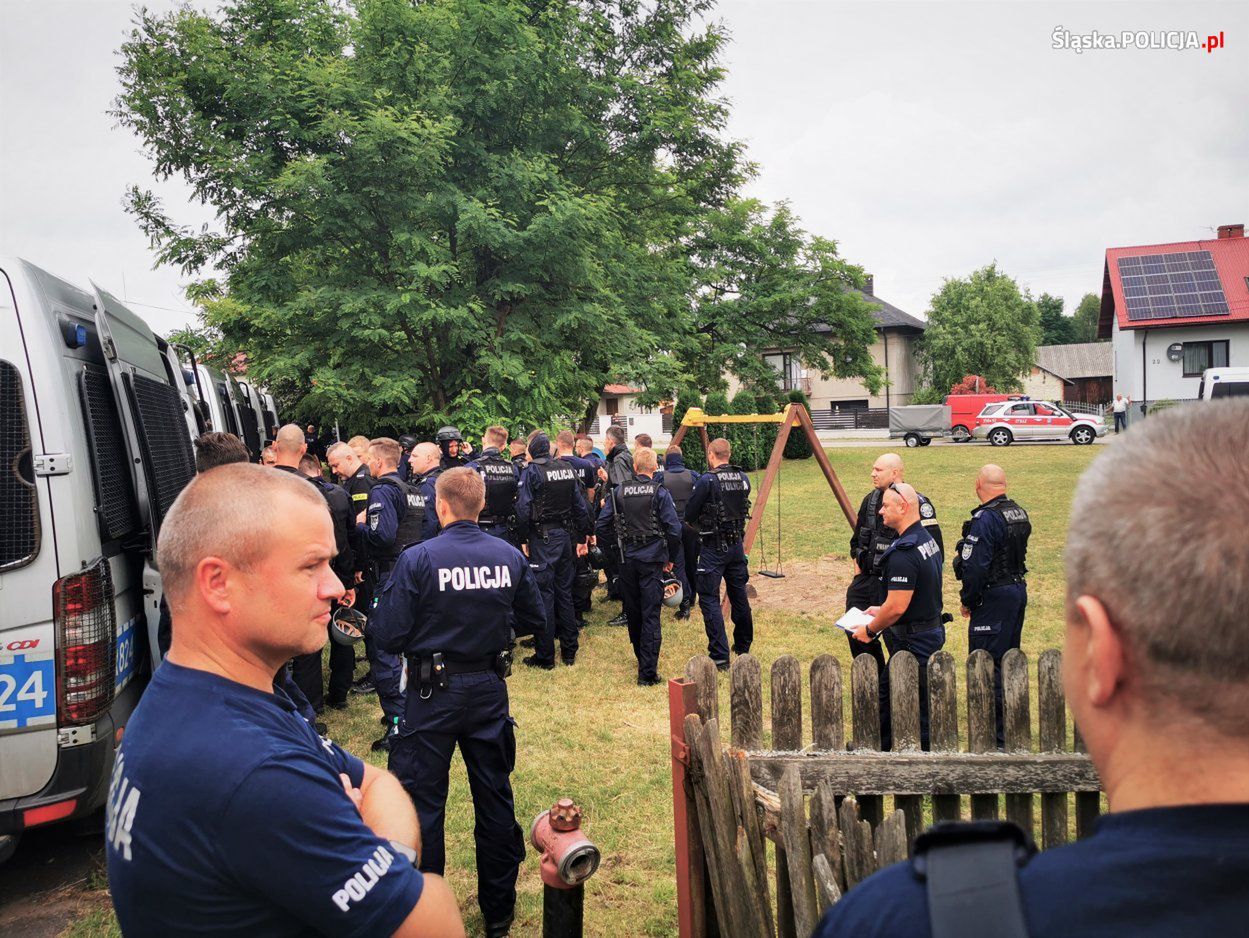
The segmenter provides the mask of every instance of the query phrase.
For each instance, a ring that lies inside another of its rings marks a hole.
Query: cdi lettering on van
[[[87,291],[20,259],[0,258],[0,862],[11,855],[23,830],[88,814],[105,804],[114,756],[125,726],[158,660],[156,635],[162,586],[153,557],[161,520],[194,473],[192,436],[209,429],[240,431],[243,425],[228,379],[204,367],[153,333],[145,321],[97,285]],[[271,402],[258,393],[255,400],[264,409]],[[264,431],[258,416],[252,436]],[[218,379],[228,394],[218,396]]]

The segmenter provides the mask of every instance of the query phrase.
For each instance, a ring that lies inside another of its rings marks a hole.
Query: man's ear
[[[200,560],[195,569],[195,587],[203,602],[214,612],[221,614],[229,613],[232,608],[231,598],[229,594],[229,578],[234,569],[228,562],[217,557],[209,556]]]
[[[1104,707],[1111,703],[1125,676],[1126,657],[1122,638],[1100,599],[1086,594],[1076,598],[1074,611],[1077,621],[1067,627],[1077,630],[1076,643],[1068,642],[1070,650],[1082,658],[1080,662],[1072,662],[1083,686],[1076,688],[1093,707]]]

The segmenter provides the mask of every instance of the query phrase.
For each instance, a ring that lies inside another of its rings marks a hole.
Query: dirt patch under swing
[[[853,564],[847,557],[830,554],[814,560],[786,560],[781,567],[784,577],[776,579],[761,575],[752,563],[750,582],[752,608],[760,610],[777,611],[835,619],[843,613],[846,591],[853,576]]]

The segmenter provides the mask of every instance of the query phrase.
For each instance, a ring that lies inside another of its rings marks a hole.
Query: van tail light
[[[110,570],[107,560],[101,560],[85,571],[61,578],[54,583],[54,612],[58,653],[57,671],[58,721],[61,726],[92,723],[110,707],[114,696],[116,641],[116,621]]]

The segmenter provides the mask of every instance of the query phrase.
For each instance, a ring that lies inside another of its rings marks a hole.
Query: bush
[[[994,394],[999,393],[997,389],[987,382],[983,377],[976,375],[967,375],[951,387],[949,394]]]
[[[767,441],[766,448],[763,439],[766,435],[761,424],[730,424],[728,428],[730,435],[726,436],[732,444],[733,463],[748,472],[756,470],[765,463],[769,452],[771,440]],[[754,393],[742,390],[730,402],[729,413],[742,415],[758,413],[759,397]],[[774,409],[774,405],[768,408],[769,413]]]
[[[706,467],[706,458],[698,428],[690,428],[681,443],[681,447],[687,467],[699,471],[704,471]],[[695,395],[688,398],[680,397],[674,402],[673,419],[673,436],[678,431],[681,421],[690,407],[703,407],[701,399]]]
[[[800,427],[795,427],[790,429],[783,454],[785,459],[804,459],[813,457],[813,451],[809,440],[804,429]],[[797,389],[788,392],[788,401],[801,404],[809,410],[809,404],[803,392]]]

